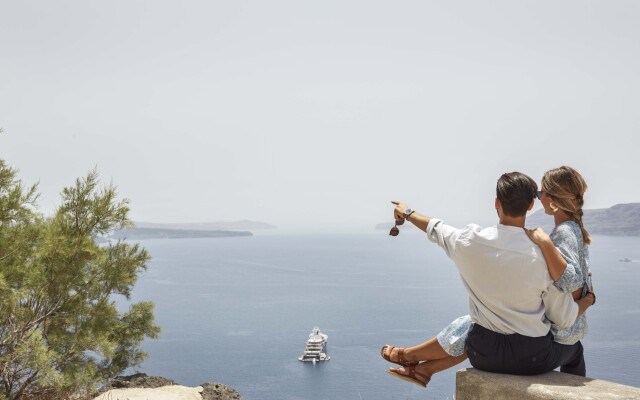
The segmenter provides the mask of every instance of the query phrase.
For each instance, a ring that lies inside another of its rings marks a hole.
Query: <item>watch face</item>
[[[405,216],[409,216],[412,212],[412,210],[410,209],[406,209],[408,210],[405,210],[404,214]]]

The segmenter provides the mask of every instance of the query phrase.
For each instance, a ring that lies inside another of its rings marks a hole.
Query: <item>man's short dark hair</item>
[[[536,182],[530,177],[520,172],[510,172],[502,175],[497,182],[496,194],[501,204],[504,214],[513,217],[518,217],[526,215],[532,200],[536,197],[536,193],[538,189]]]

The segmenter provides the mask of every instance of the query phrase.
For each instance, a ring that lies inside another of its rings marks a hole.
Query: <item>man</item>
[[[472,224],[460,230],[447,225],[443,221],[418,214],[397,201],[394,213],[397,221],[408,220],[427,233],[430,240],[442,247],[456,265],[469,296],[469,308],[471,320],[475,323],[467,338],[466,347],[471,366],[485,371],[523,375],[541,374],[562,366],[563,372],[584,376],[586,372],[581,342],[569,346],[556,343],[550,331],[550,320],[562,327],[570,327],[577,317],[596,301],[593,292],[574,302],[570,294],[563,293],[554,286],[541,251],[529,238],[524,230],[526,214],[533,207],[538,185],[528,176],[518,172],[513,172],[501,175],[497,184],[495,205],[499,218],[499,225],[484,229]]]

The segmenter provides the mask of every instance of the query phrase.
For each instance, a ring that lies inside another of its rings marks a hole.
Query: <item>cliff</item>
[[[640,203],[630,203],[626,204],[618,204],[606,209],[585,209],[583,219],[585,227],[590,234],[618,236],[640,236]],[[554,225],[552,217],[544,213],[544,210],[540,209],[527,217],[527,227],[532,228],[536,226],[542,227],[547,233],[550,232]]]

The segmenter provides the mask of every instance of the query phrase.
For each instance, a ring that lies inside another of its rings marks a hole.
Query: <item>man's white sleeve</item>
[[[427,227],[426,232],[429,240],[443,248],[447,256],[451,257],[460,234],[460,230],[446,224],[441,220],[432,218]]]

